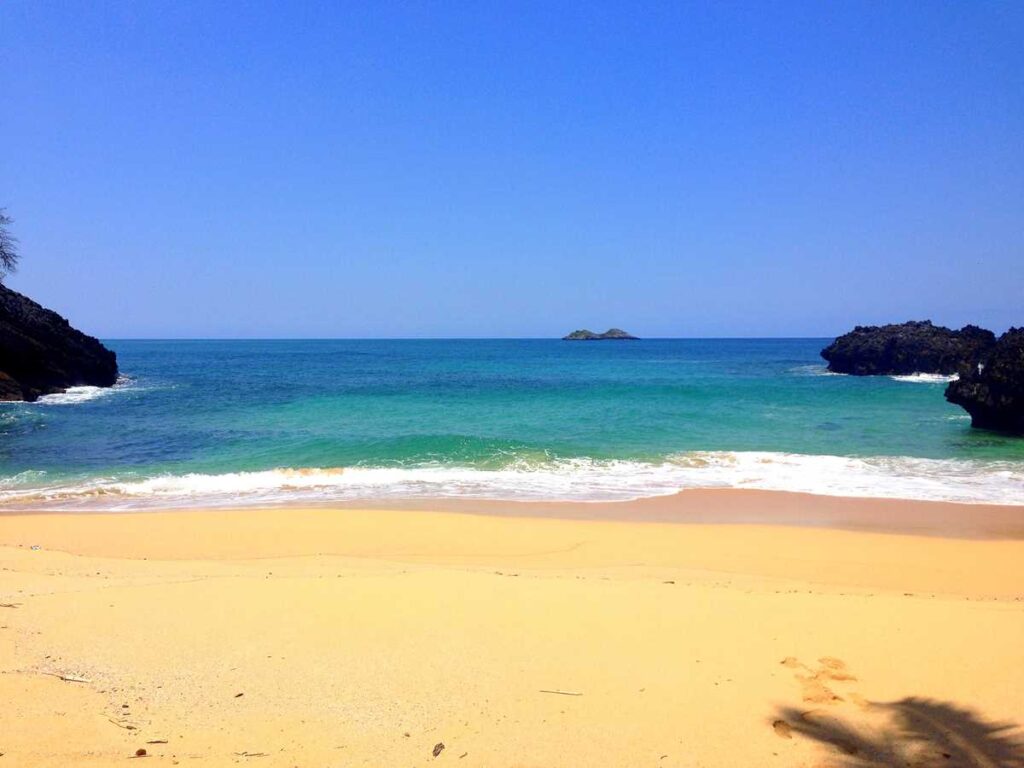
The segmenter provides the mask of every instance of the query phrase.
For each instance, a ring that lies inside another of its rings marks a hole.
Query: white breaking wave
[[[847,376],[847,374],[829,371],[824,364],[810,364],[793,367],[789,369],[789,372],[798,376]]]
[[[955,381],[959,378],[957,374],[949,375],[917,372],[912,374],[900,375],[891,375],[886,377],[894,381],[910,383],[925,383],[930,384],[947,383]],[[790,369],[790,373],[800,376],[848,376],[848,374],[829,371],[825,365],[813,364],[794,367]]]
[[[437,465],[400,468],[302,468],[216,474],[167,475],[131,480],[102,479],[66,485],[43,485],[41,473],[28,473],[0,482],[0,503],[10,506],[62,509],[132,509],[150,507],[219,506],[395,499],[458,498],[512,500],[617,501],[672,494],[690,488],[742,488],[814,493],[828,495],[1024,505],[1024,463],[887,457],[857,458],[761,452],[689,452],[656,463],[579,459],[515,465],[498,471]]]
[[[36,402],[42,405],[74,405],[97,399],[112,394],[114,388],[105,388],[90,386],[69,387],[65,392],[41,396]]]
[[[958,380],[959,376],[957,374],[949,375],[926,373],[914,373],[906,375],[894,375],[889,378],[895,381],[913,383],[926,383],[930,384],[947,383]]]
[[[112,387],[82,386],[70,387],[65,392],[46,395],[39,397],[35,404],[44,405],[76,405],[112,395],[125,390],[132,386],[133,380],[121,375]]]

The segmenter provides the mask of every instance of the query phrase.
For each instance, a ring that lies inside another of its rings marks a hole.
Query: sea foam
[[[936,384],[947,383],[958,380],[958,374],[948,375],[928,373],[915,373],[906,375],[894,375],[890,377],[892,380],[907,383],[917,383]]]
[[[63,509],[132,509],[154,507],[219,506],[400,499],[455,498],[510,500],[617,501],[672,494],[690,488],[744,488],[845,496],[1024,505],[1024,470],[1019,463],[1009,462],[899,457],[862,458],[763,452],[687,452],[656,462],[573,459],[515,463],[503,469],[491,470],[445,465],[424,465],[412,467],[290,468],[218,474],[172,474],[133,479],[98,479],[85,482],[43,485],[37,477],[0,486],[0,503],[8,506]]]
[[[46,395],[39,397],[35,404],[44,405],[76,405],[106,397],[124,391],[133,386],[134,381],[126,376],[120,376],[115,384],[111,387],[81,386],[69,387],[65,392]]]

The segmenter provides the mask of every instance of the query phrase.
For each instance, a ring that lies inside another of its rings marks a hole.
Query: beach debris
[[[42,549],[40,545],[30,545],[30,550],[34,551],[38,551]]]
[[[459,756],[459,759],[461,759],[467,756],[468,756],[468,752],[464,752],[463,754]]]
[[[144,748],[138,748],[135,753],[135,757],[144,757],[148,755],[147,750]]]
[[[91,682],[89,679],[73,675],[67,675],[59,673],[48,672],[44,672],[44,674],[55,677],[66,682],[83,683],[87,684]]]
[[[238,698],[244,696],[244,692],[239,692],[234,695],[234,698]]]
[[[438,757],[445,748],[445,744],[442,742],[438,742],[434,747],[432,751],[433,757]]]
[[[165,739],[153,739],[155,740],[150,740],[145,743],[152,745],[157,744],[167,744],[169,740]]]
[[[0,603],[0,607],[5,608],[10,608],[14,609],[19,607],[22,604],[18,603]]]
[[[112,718],[108,717],[108,721],[113,724],[120,728],[127,730],[137,730],[136,726],[129,724],[122,723]]]
[[[268,756],[268,753],[260,752],[253,753],[246,751],[236,752],[234,754],[241,757],[261,757]]]
[[[580,696],[584,695],[580,692],[557,690],[542,689],[538,692],[549,694],[553,694],[569,696]]]

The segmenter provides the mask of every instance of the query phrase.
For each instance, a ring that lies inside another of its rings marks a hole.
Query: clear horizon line
[[[816,340],[837,338],[832,334],[816,336],[792,336],[788,335],[770,336],[645,336],[632,339],[568,340],[558,336],[380,336],[201,336],[102,336],[97,338],[107,341],[583,341],[665,341],[700,340]]]

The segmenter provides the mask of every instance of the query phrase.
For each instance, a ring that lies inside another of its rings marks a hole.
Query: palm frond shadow
[[[868,728],[855,726],[823,709],[804,711],[794,708],[782,708],[777,716],[796,734],[828,746],[835,751],[835,768],[874,768],[884,766],[898,766],[902,768],[922,768],[934,766],[953,768],[1024,768],[1024,743],[1017,723],[988,723],[974,713],[951,703],[912,697],[892,702],[869,704],[872,715],[880,715],[880,726]]]

